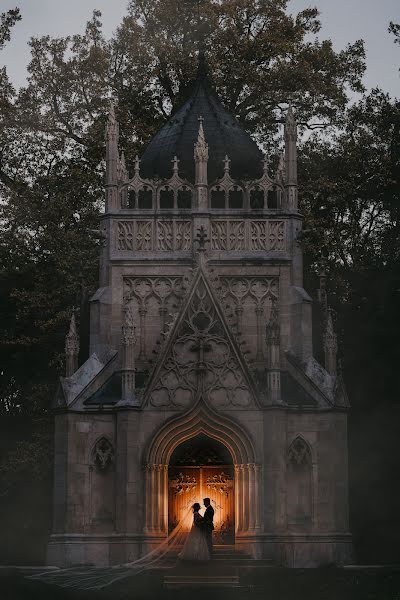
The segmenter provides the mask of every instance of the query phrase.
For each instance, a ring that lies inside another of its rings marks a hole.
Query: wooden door
[[[215,544],[228,544],[234,542],[234,473],[232,465],[226,466],[210,466],[190,467],[182,466],[169,468],[169,496],[168,501],[169,511],[169,531],[171,531],[183,517],[194,502],[199,502],[201,506],[200,514],[204,513],[203,499],[208,496],[215,511],[214,518],[214,524],[215,528],[213,538]],[[190,511],[184,523],[184,528],[188,530],[191,526],[192,518]]]

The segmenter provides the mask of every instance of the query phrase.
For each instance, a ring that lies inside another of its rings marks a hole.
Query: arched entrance
[[[146,479],[145,488],[145,512],[146,516],[144,530],[148,547],[152,547],[168,534],[169,524],[169,467],[175,450],[187,442],[201,435],[222,445],[232,458],[234,474],[233,485],[234,496],[233,515],[235,539],[253,536],[260,530],[261,524],[260,498],[261,486],[261,472],[256,460],[253,444],[247,432],[233,420],[217,413],[203,401],[199,401],[196,407],[179,417],[170,420],[158,431],[148,448],[145,458]],[[204,494],[204,483],[200,484],[200,491]],[[180,456],[178,450],[176,456]],[[205,495],[211,497],[211,493]]]
[[[204,497],[209,497],[214,510],[214,532],[213,536],[214,544],[234,544],[235,522],[234,511],[235,505],[234,466],[232,456],[226,447],[220,442],[201,433],[177,446],[171,456],[168,471],[168,531],[172,531],[194,502],[199,502],[202,506]],[[191,522],[191,518],[187,523],[188,527]]]

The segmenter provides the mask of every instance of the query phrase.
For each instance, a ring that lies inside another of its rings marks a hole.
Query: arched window
[[[281,191],[278,187],[274,185],[273,189],[268,190],[267,199],[267,204],[269,209],[279,209],[281,206]]]
[[[218,186],[217,187],[211,190],[211,208],[218,209],[224,209],[225,207],[225,191]]]
[[[263,209],[264,207],[264,192],[261,188],[255,188],[251,190],[250,195],[250,208],[253,209]]]
[[[139,190],[138,199],[138,208],[141,209],[152,209],[153,207],[153,194],[151,189],[146,186],[143,187],[143,188]]]
[[[311,452],[309,446],[301,437],[297,437],[289,447],[287,459],[287,513],[288,525],[303,529],[307,529],[312,524],[312,463]]]
[[[191,209],[192,205],[192,193],[190,189],[185,186],[178,190],[177,205],[178,209]]]
[[[174,193],[172,189],[171,189],[167,186],[164,187],[166,188],[161,189],[159,197],[160,209],[173,209],[174,207]]]
[[[235,209],[239,209],[243,208],[243,192],[238,186],[234,186],[234,188],[230,190],[229,191],[229,208]]]

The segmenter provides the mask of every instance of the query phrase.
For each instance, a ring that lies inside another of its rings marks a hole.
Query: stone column
[[[133,405],[137,405],[135,394],[135,352],[136,340],[135,327],[133,319],[133,313],[131,307],[127,306],[124,311],[124,322],[122,328],[122,401],[118,404]]]
[[[280,404],[281,402],[280,364],[280,319],[279,314],[278,301],[274,300],[272,304],[270,319],[267,325],[266,330],[267,358],[267,374],[268,396],[271,404]]]
[[[119,162],[120,162],[118,149],[119,133],[119,126],[115,116],[115,112],[113,103],[111,103],[108,120],[106,127],[105,137],[106,147],[106,181],[105,185],[106,191],[106,212],[111,212],[118,208],[118,180]]]
[[[291,103],[290,102],[284,129],[285,149],[286,186],[287,202],[287,207],[290,212],[298,212],[297,187],[297,125],[294,116]]]

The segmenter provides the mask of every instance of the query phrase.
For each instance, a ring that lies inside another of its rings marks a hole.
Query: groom
[[[214,510],[210,502],[210,498],[204,498],[203,501],[204,505],[206,508],[204,515],[204,532],[206,540],[210,555],[211,558],[213,550],[212,536],[212,532],[214,528],[213,520],[214,514]]]

